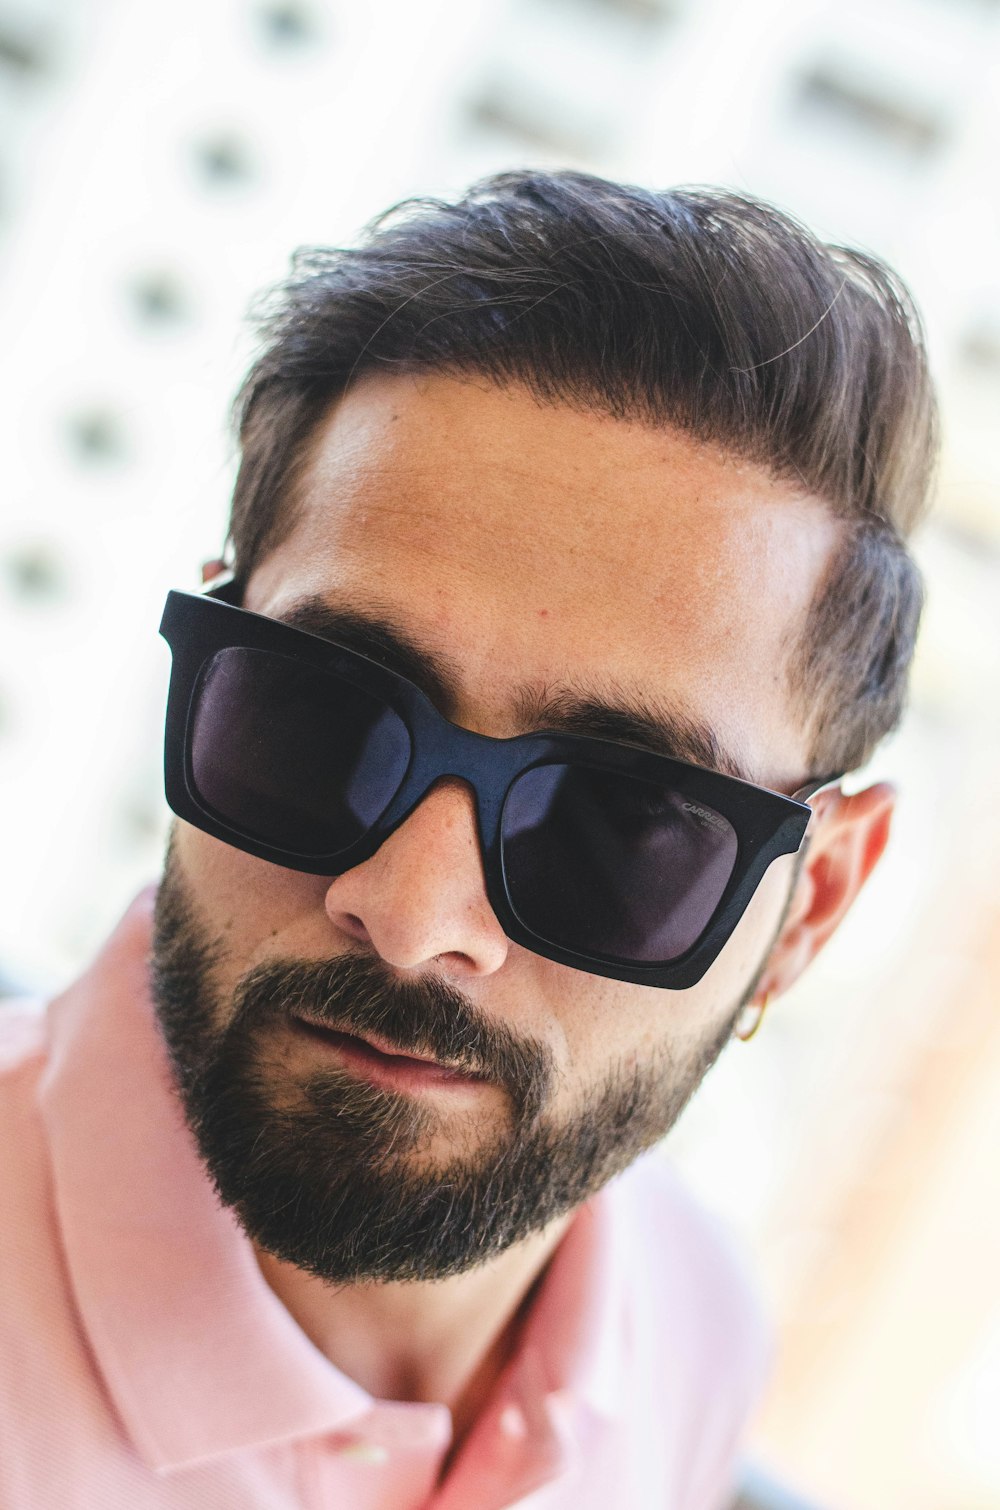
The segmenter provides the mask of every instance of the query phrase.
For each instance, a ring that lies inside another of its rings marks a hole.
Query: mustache
[[[433,1058],[453,1068],[496,1085],[508,1094],[522,1119],[534,1121],[549,1098],[555,1074],[551,1052],[539,1039],[518,1033],[482,1012],[453,987],[440,979],[400,980],[378,961],[367,956],[348,954],[321,961],[278,960],[256,967],[244,977],[235,991],[235,1013],[226,1036],[254,1027],[265,1027],[289,1015],[300,1014],[334,1031],[377,1036],[399,1053]]]

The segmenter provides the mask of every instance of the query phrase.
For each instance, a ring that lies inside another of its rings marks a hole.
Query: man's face
[[[463,1269],[543,1225],[584,1199],[667,1129],[730,1034],[734,1016],[765,961],[788,899],[794,860],[774,863],[725,949],[697,987],[674,992],[596,977],[536,956],[506,938],[486,900],[470,791],[454,779],[442,781],[369,860],[334,879],[293,872],[245,854],[178,822],[157,909],[154,991],[187,1113],[217,1186],[261,1246],[329,1280],[438,1276]],[[679,434],[537,403],[524,392],[435,375],[366,378],[336,405],[317,433],[293,530],[250,577],[243,606],[280,620],[308,599],[394,630],[419,650],[446,716],[472,730],[502,738],[532,729],[532,709],[554,699],[591,706],[592,733],[614,737],[620,712],[666,710],[706,729],[748,779],[789,793],[811,776],[785,673],[811,598],[836,543],[836,526],[822,505],[758,470]],[[470,1073],[443,1075],[428,1060],[458,1065]]]

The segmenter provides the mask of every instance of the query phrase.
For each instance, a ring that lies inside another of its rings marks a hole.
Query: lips
[[[381,1082],[391,1081],[407,1085],[453,1084],[457,1087],[483,1084],[483,1077],[430,1058],[399,1053],[376,1035],[367,1034],[363,1036],[334,1029],[296,1013],[291,1016],[297,1030],[328,1051],[336,1055],[347,1068],[367,1078]]]

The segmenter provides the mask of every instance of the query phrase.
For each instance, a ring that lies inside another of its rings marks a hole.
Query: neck
[[[341,1371],[377,1399],[445,1403],[453,1413],[453,1449],[469,1431],[514,1349],[535,1285],[572,1218],[567,1216],[483,1265],[446,1280],[358,1284],[336,1288],[257,1248],[258,1265],[268,1284],[312,1342]]]

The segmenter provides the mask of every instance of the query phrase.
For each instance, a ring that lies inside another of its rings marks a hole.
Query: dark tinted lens
[[[376,697],[331,674],[270,652],[231,646],[218,652],[202,671],[194,703],[190,740],[192,777],[199,799],[222,820],[253,838],[300,855],[333,854],[358,840],[380,816],[398,789],[409,763],[410,741],[406,726],[395,712]]]
[[[717,812],[675,790],[617,772],[558,764],[533,768],[516,779],[506,799],[502,821],[504,868],[511,904],[525,926],[550,943],[605,958],[642,963],[666,963],[681,956],[698,940],[720,901],[737,859],[737,836],[728,821]]]

